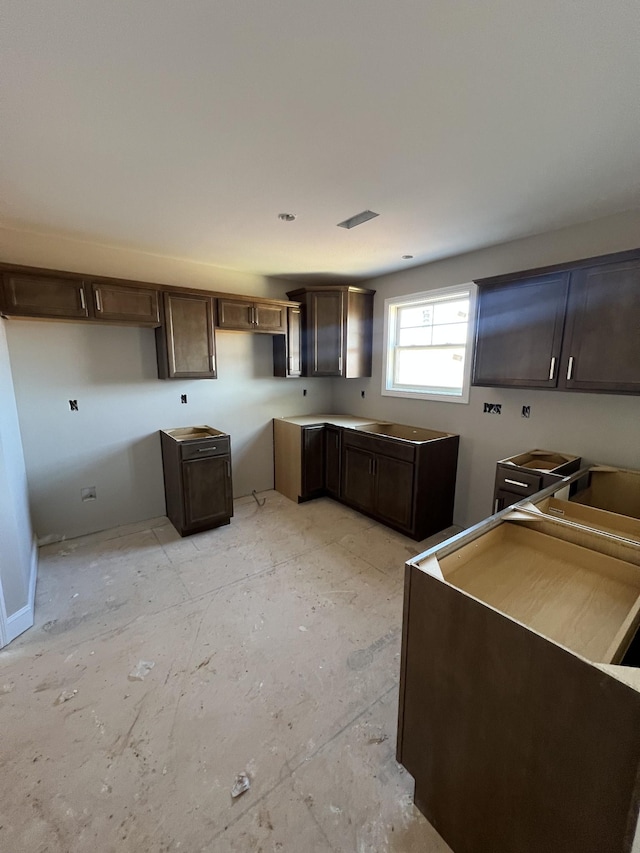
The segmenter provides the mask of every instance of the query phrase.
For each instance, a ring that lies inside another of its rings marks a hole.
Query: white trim
[[[32,543],[28,597],[27,604],[7,618],[3,599],[0,603],[0,647],[7,645],[18,636],[33,626],[35,609],[35,596],[38,562],[38,546],[34,536]]]
[[[471,368],[473,357],[473,345],[475,325],[477,285],[473,282],[465,284],[436,289],[428,291],[389,298],[384,300],[383,354],[381,395],[411,399],[468,404],[469,400],[471,381]],[[458,395],[391,389],[387,387],[389,375],[389,323],[390,307],[403,306],[427,300],[437,301],[440,297],[453,295],[457,292],[469,294],[469,316],[465,346],[465,364],[462,393]]]

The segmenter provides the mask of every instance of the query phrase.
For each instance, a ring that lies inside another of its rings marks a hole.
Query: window
[[[470,377],[471,343],[475,302],[475,284],[431,291],[385,300],[385,365],[382,394],[385,395],[468,403]]]

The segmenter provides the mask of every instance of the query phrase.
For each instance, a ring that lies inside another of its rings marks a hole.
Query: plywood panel
[[[462,551],[440,561],[445,580],[555,641],[594,661],[612,662],[624,651],[611,647],[623,630],[622,643],[630,627],[627,621],[637,622],[640,593],[640,570],[636,566],[515,524],[504,523],[478,542],[478,549]]]
[[[274,419],[274,438],[275,490],[292,500],[297,502],[299,497],[302,483],[301,458],[301,439],[302,431],[301,427],[281,419]]]

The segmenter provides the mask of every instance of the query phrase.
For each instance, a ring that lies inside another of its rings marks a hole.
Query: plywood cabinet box
[[[640,671],[620,665],[638,630],[640,619],[640,542],[626,519],[613,531],[589,523],[582,504],[557,500],[553,485],[531,501],[525,501],[409,561],[406,565],[397,758],[415,778],[415,803],[456,853],[539,853],[546,850],[555,853],[630,853],[636,831],[640,798]]]
[[[452,524],[459,439],[457,435],[415,427],[368,422],[353,416],[328,416],[312,417],[274,419],[275,489],[299,502],[327,494],[418,541]],[[383,434],[385,429],[398,435]]]
[[[274,376],[287,378],[298,377],[302,376],[302,310],[300,305],[289,305],[287,309],[285,334],[277,334],[273,336]]]
[[[478,307],[473,373],[473,385],[640,394],[640,347],[638,341],[640,322],[640,249],[563,266],[540,274],[533,272],[479,280]]]
[[[371,377],[372,353],[373,299],[375,291],[357,287],[332,285],[326,286],[309,287],[286,293],[289,298],[300,301],[304,305],[303,324],[303,375],[351,378]]]
[[[160,431],[167,515],[181,536],[228,524],[233,514],[233,502],[230,437],[224,433],[208,426],[199,426]]]

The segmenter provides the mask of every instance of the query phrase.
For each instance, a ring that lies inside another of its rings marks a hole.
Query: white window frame
[[[384,306],[384,342],[382,388],[381,395],[413,399],[420,399],[440,402],[469,403],[476,306],[477,286],[473,283],[458,285],[385,299]],[[393,385],[395,343],[397,329],[395,320],[397,308],[425,302],[437,302],[444,298],[450,298],[457,294],[469,297],[469,315],[465,348],[465,360],[463,376],[463,385],[461,394],[446,394],[430,392],[426,390],[400,389]]]

